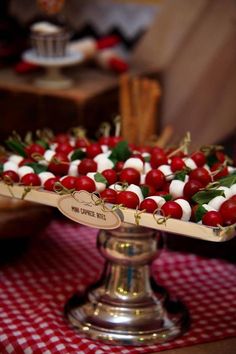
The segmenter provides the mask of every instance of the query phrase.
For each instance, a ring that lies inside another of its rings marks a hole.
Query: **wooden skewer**
[[[159,146],[160,147],[165,148],[170,141],[173,135],[174,131],[173,126],[169,124],[165,126],[158,138],[155,142],[155,146]]]

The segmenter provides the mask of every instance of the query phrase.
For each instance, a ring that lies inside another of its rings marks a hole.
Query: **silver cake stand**
[[[40,189],[33,189],[26,193],[23,186],[9,186],[0,181],[0,195],[19,198],[24,194],[26,200],[56,207],[68,218],[85,225],[99,228],[97,239],[97,246],[99,251],[106,260],[103,273],[99,281],[84,292],[75,294],[67,303],[65,307],[65,314],[72,326],[82,335],[97,340],[101,340],[110,344],[129,345],[141,345],[166,342],[183,334],[189,323],[188,313],[185,307],[181,302],[171,300],[166,290],[157,284],[151,276],[150,267],[152,261],[156,258],[161,247],[161,232],[171,232],[177,234],[176,239],[182,235],[215,242],[221,242],[231,239],[235,234],[235,225],[225,228],[213,228],[198,224],[169,218],[165,223],[159,222],[163,219],[160,215],[154,218],[152,214],[142,213],[137,226],[137,211],[130,209],[120,209],[115,212],[110,207],[99,204],[92,195],[84,191],[76,192],[72,194],[63,196]]]
[[[35,86],[50,89],[65,89],[71,87],[73,84],[73,80],[62,73],[61,70],[64,67],[66,67],[81,63],[83,61],[83,57],[82,53],[69,50],[67,50],[65,57],[46,57],[38,56],[34,50],[30,49],[23,53],[22,59],[27,62],[41,66],[45,68],[45,74],[42,76],[35,79],[34,84]]]

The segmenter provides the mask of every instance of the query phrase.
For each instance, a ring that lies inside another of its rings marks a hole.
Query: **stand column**
[[[140,345],[165,342],[180,335],[184,330],[186,323],[186,313],[183,306],[171,302],[166,292],[153,281],[150,281],[149,266],[151,262],[157,255],[159,243],[159,235],[153,230],[124,223],[119,229],[108,231],[99,231],[97,244],[101,253],[107,260],[103,274],[99,282],[89,288],[86,294],[75,295],[66,306],[66,312],[69,320],[73,326],[86,336],[115,344],[130,345]]]

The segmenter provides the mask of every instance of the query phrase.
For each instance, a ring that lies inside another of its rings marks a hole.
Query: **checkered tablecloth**
[[[0,267],[0,353],[32,354],[71,353],[81,354],[88,353],[97,354],[112,353],[126,354],[151,353],[167,349],[217,340],[228,337],[236,336],[236,266],[218,259],[206,259],[194,255],[163,251],[160,257],[153,263],[153,271],[156,278],[175,296],[179,297],[186,304],[189,309],[192,321],[192,325],[190,329],[184,336],[169,343],[144,347],[134,347],[108,346],[104,344],[80,337],[68,324],[63,315],[63,308],[65,303],[78,289],[82,290],[89,284],[97,279],[102,269],[103,261],[95,246],[96,240],[96,230],[80,226],[74,223],[53,221],[41,237],[33,239],[32,245],[23,255],[13,262]]]

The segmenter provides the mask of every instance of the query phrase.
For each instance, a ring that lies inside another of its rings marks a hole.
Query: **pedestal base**
[[[154,231],[137,227],[125,225],[114,231],[103,231],[98,234],[98,246],[100,251],[108,261],[103,274],[99,282],[91,287],[83,294],[76,294],[68,303],[65,309],[66,315],[73,326],[82,334],[93,339],[119,345],[141,345],[166,342],[182,334],[188,325],[187,311],[181,303],[170,300],[166,291],[153,281],[149,279],[149,263],[156,256],[158,237]]]

